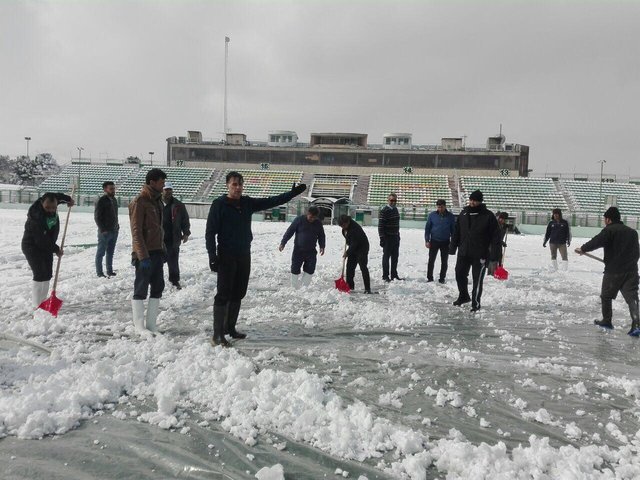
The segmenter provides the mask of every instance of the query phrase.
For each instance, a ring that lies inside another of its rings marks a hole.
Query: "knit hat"
[[[620,221],[621,217],[620,213],[617,207],[611,207],[608,208],[604,214],[604,217],[616,222]]]
[[[508,213],[506,212],[499,212],[497,216],[498,218],[502,218],[506,220],[508,219]]]
[[[165,182],[165,184],[163,188],[165,190],[166,190],[168,189],[173,190],[173,186],[171,182]]]
[[[469,199],[472,200],[480,202],[484,201],[483,200],[483,195],[481,191],[479,190],[475,190],[470,194]]]

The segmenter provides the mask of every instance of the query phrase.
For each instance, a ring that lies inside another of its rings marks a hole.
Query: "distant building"
[[[438,145],[414,145],[410,133],[390,133],[384,135],[382,145],[368,145],[368,135],[363,133],[312,133],[308,144],[300,143],[295,131],[270,131],[267,143],[247,141],[246,135],[239,133],[226,134],[226,142],[202,140],[198,132],[189,132],[188,137],[171,137],[167,139],[167,160],[169,166],[186,166],[224,169],[231,168],[245,169],[260,168],[266,165],[275,170],[300,169],[313,173],[367,174],[402,171],[406,172],[448,174],[459,169],[463,175],[496,175],[529,176],[529,147],[521,144],[506,143],[503,135],[489,137],[485,146],[473,147],[466,146],[460,137],[444,137]]]

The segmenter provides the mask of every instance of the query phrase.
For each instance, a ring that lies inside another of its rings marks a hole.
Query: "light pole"
[[[153,166],[153,157],[154,153],[155,152],[151,151],[149,152],[148,152],[150,156],[150,161],[152,168]]]
[[[29,142],[31,139],[30,135],[23,138],[26,140],[26,156],[28,160],[29,158]]]
[[[603,190],[603,169],[604,165],[606,162],[606,160],[600,160],[599,162],[601,166],[600,173],[600,202],[601,210],[603,210],[604,206],[602,190]]]
[[[78,190],[77,201],[78,205],[80,205],[80,201],[81,181],[81,170],[82,166],[81,161],[81,152],[85,149],[82,147],[77,147],[78,153],[78,166],[79,170],[78,171]]]
[[[229,37],[225,36],[225,57],[224,80],[224,127],[223,125],[224,133],[224,141],[226,142],[227,139],[226,134],[228,133],[227,118],[227,78],[228,56],[228,45],[230,41]]]

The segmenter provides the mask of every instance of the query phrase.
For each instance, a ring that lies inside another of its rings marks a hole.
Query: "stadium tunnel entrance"
[[[332,225],[336,224],[340,215],[349,213],[349,207],[351,203],[348,198],[319,197],[310,200],[310,205],[313,205],[319,208],[321,217],[323,221],[323,223]]]

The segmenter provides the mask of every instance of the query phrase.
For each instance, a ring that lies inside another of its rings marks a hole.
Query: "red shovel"
[[[341,276],[339,279],[335,280],[335,288],[342,292],[346,293],[350,293],[350,288],[348,284],[344,278],[344,272],[346,260],[346,257],[343,257],[343,263],[342,267]],[[346,251],[346,243],[345,245],[345,253]]]
[[[55,318],[64,302],[56,296],[56,290],[61,260],[62,256],[58,256],[54,281],[50,296],[41,303],[38,308],[51,313]],[[61,251],[63,250],[71,208],[69,205],[68,209],[62,238],[60,246]],[[73,197],[73,190],[72,192],[72,199]]]

